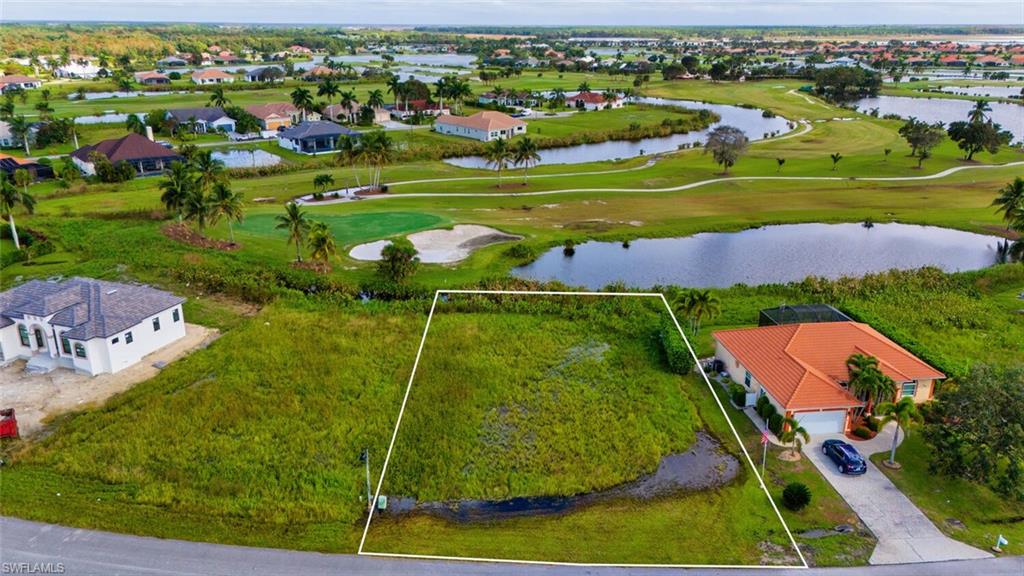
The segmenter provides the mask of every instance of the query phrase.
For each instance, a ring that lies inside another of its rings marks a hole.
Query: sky
[[[1024,0],[631,0],[133,0],[0,0],[0,20],[75,21],[139,21],[243,23],[302,23],[372,25],[641,25],[679,26],[690,25],[844,25],[887,24],[891,25],[1002,24],[1024,25]]]

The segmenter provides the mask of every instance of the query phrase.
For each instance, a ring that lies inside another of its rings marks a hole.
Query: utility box
[[[387,509],[387,495],[379,495],[377,502],[377,509],[383,511]]]

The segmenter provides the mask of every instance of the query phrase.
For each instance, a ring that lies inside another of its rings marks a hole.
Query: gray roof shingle
[[[0,294],[0,328],[8,326],[27,315],[46,317],[52,314],[51,324],[71,328],[64,334],[69,338],[79,340],[111,336],[135,325],[149,317],[182,303],[185,299],[168,292],[149,287],[76,277],[59,283],[37,280],[30,281]]]
[[[334,123],[326,121],[307,121],[285,129],[280,132],[278,136],[289,139],[301,139],[320,136],[338,136],[342,135],[359,136],[360,133]]]

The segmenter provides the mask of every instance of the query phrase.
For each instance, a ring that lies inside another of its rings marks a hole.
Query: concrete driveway
[[[841,435],[814,437],[805,449],[805,453],[875,535],[878,543],[869,561],[872,564],[895,564],[988,558],[991,554],[947,537],[869,460],[867,473],[861,476],[847,476],[839,473],[833,461],[822,453],[820,444],[831,437],[850,442]],[[865,458],[874,453],[887,450],[891,445],[895,425],[891,424],[871,441],[851,442]]]

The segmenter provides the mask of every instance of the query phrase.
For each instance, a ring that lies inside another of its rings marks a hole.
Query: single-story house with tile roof
[[[42,85],[42,81],[36,78],[20,75],[7,75],[0,78],[0,94],[9,90],[24,89],[26,90],[38,88]]]
[[[192,132],[199,133],[215,132],[219,131],[226,132],[235,132],[235,121],[227,115],[221,107],[201,107],[197,108],[169,109],[166,113],[166,118],[173,120],[176,126],[191,126]]]
[[[35,161],[16,157],[0,153],[0,172],[5,173],[8,177],[13,177],[14,172],[20,169],[25,169],[32,176],[33,180],[40,180],[54,178],[54,172],[51,166],[39,163]]]
[[[404,120],[413,116],[417,113],[427,116],[439,116],[449,114],[450,110],[441,106],[440,103],[432,103],[420,98],[419,100],[400,101],[395,105],[388,105],[391,116],[399,120]]]
[[[610,99],[606,99],[604,94],[595,92],[585,91],[570,97],[566,98],[566,105],[570,107],[580,108],[588,110],[597,110],[609,108],[621,108],[623,104],[621,98],[613,97]]]
[[[759,397],[766,396],[780,414],[793,417],[811,434],[831,434],[847,432],[851,425],[851,415],[865,404],[847,388],[849,373],[846,360],[855,353],[878,358],[880,370],[897,382],[893,398],[882,400],[895,401],[902,397],[913,397],[916,403],[932,399],[935,382],[945,378],[943,374],[866,324],[849,321],[835,322],[801,323],[717,331],[712,334],[715,344],[715,355],[731,378]]]
[[[354,122],[358,121],[362,106],[358,102],[354,102],[351,106],[345,107],[340,104],[331,104],[325,107],[322,112],[322,116],[329,120],[337,122]],[[390,112],[386,109],[382,107],[373,109],[373,123],[381,123],[390,120]]]
[[[276,66],[267,66],[248,70],[245,74],[245,80],[248,82],[283,82],[285,77],[285,72],[283,68]]]
[[[254,115],[260,122],[263,130],[279,130],[293,125],[302,121],[302,112],[290,102],[280,102],[276,103],[259,104],[246,106],[245,110]],[[316,121],[321,119],[320,113],[310,112],[306,116],[306,120]]]
[[[462,116],[444,115],[438,117],[434,124],[434,131],[444,134],[466,137],[485,142],[500,139],[507,139],[517,135],[526,133],[527,123],[503,113],[495,111],[482,111],[467,117]]]
[[[145,356],[185,336],[185,322],[181,306],[185,299],[152,287],[111,282],[75,277],[62,282],[32,280],[0,293],[0,365],[19,359],[28,359],[29,367],[43,371],[59,367],[67,368],[92,375],[117,372],[138,362]]]
[[[171,83],[170,78],[165,74],[155,71],[148,71],[144,72],[136,72],[134,75],[136,82],[145,85],[166,85]]]
[[[300,153],[313,154],[328,152],[335,150],[340,136],[345,135],[352,137],[360,137],[362,134],[332,122],[324,121],[306,121],[282,130],[278,134],[278,146]]]
[[[161,68],[170,67],[185,67],[188,63],[184,58],[176,56],[169,56],[156,61],[156,65]]]
[[[235,79],[234,76],[218,69],[205,69],[195,71],[191,76],[192,82],[199,85],[217,84],[226,83],[233,83]]]
[[[94,152],[106,157],[114,164],[124,161],[132,165],[139,176],[156,175],[162,173],[172,162],[183,160],[177,152],[136,133],[131,133],[123,137],[105,140],[93,145],[86,145],[70,153],[70,157],[83,173],[87,175],[93,175],[97,172],[91,157]]]

